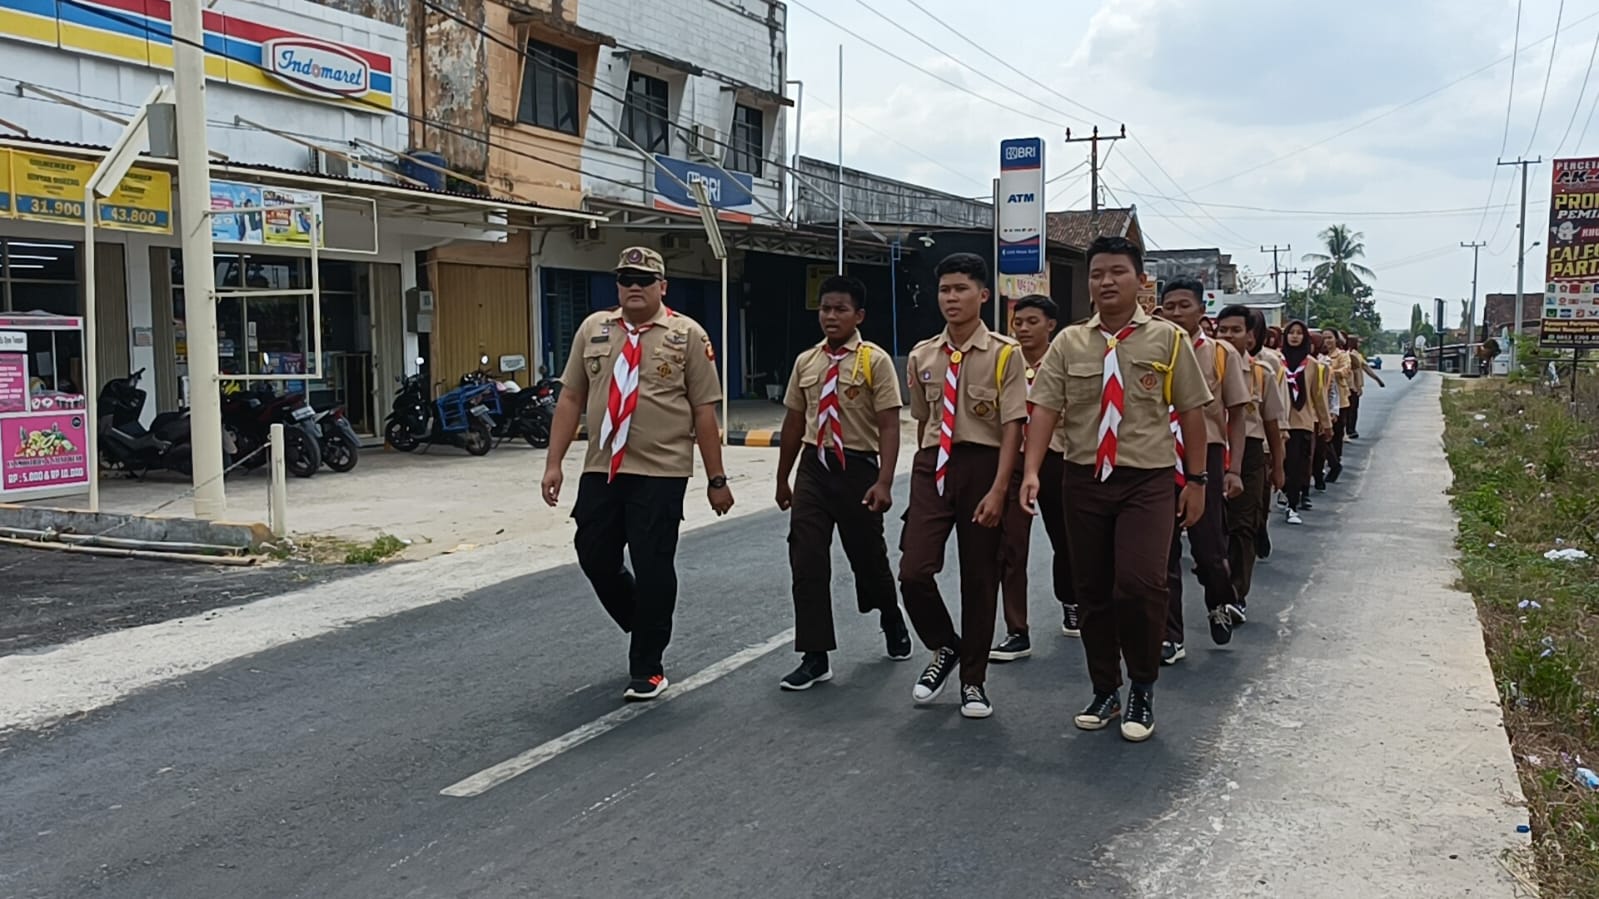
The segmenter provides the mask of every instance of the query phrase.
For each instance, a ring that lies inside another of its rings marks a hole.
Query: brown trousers
[[[962,684],[983,685],[995,627],[1003,537],[1001,529],[983,527],[972,521],[977,507],[992,486],[999,465],[999,449],[975,444],[956,444],[948,463],[945,494],[937,493],[935,478],[937,449],[922,449],[916,454],[912,468],[909,500],[900,541],[901,557],[899,578],[905,609],[916,632],[928,649],[953,648],[960,654]],[[944,565],[946,544],[952,530],[956,534],[960,579],[962,634],[957,632],[935,580]],[[1014,491],[1007,491],[1007,504],[1017,503]]]
[[[1251,586],[1256,557],[1256,538],[1268,517],[1261,498],[1266,496],[1269,503],[1270,485],[1264,439],[1249,438],[1246,443],[1241,472],[1245,491],[1239,496],[1227,501],[1228,541],[1228,561],[1234,590],[1239,601],[1246,602]]]
[[[1028,585],[1027,570],[1029,558],[1032,517],[1018,502],[1007,502],[999,527],[1002,539],[999,561],[1003,612],[1007,633],[1027,635],[1028,631]],[[1019,456],[1012,480],[1011,492],[1018,495],[1022,474],[1022,461]]]
[[[1049,450],[1041,466],[1037,508],[1052,547],[1052,576],[1054,597],[1064,605],[1076,605],[1062,503],[1063,454]],[[1027,596],[1025,570],[1027,560],[1024,552],[1020,560],[1021,570],[1007,569],[1002,581],[1003,611],[1008,633],[1028,635]],[[1001,529],[1005,534],[1007,553],[1011,547],[1010,535],[1021,525],[1010,523],[1011,512],[1007,509],[1007,521],[1002,522]],[[1032,519],[1018,505],[1014,504],[1016,512],[1023,518]],[[1019,491],[1019,473],[1016,482]]]
[[[1085,652],[1095,693],[1117,690],[1122,683],[1121,668],[1125,659],[1128,678],[1135,684],[1152,684],[1157,680],[1168,605],[1166,567],[1176,512],[1173,468],[1142,470],[1119,468],[1104,482],[1096,481],[1093,466],[1067,463],[1063,487],[1066,529]]]
[[[1207,448],[1207,482],[1205,486],[1206,503],[1201,521],[1186,531],[1190,548],[1204,592],[1207,611],[1237,602],[1237,596],[1229,569],[1228,548],[1227,501],[1225,495],[1225,446],[1211,442]],[[1183,529],[1173,526],[1167,569],[1168,611],[1166,625],[1166,639],[1176,643],[1184,643],[1182,540]]]
[[[1289,433],[1285,446],[1285,490],[1290,508],[1298,510],[1309,491],[1314,448],[1319,439],[1311,430],[1293,429]]]
[[[802,451],[795,480],[788,539],[796,630],[795,649],[799,652],[830,652],[836,649],[831,590],[832,539],[835,525],[854,576],[858,611],[864,613],[896,609],[897,598],[884,535],[884,515],[868,510],[861,501],[880,473],[876,457],[860,453],[848,453],[843,471],[830,470],[818,461],[813,447],[806,446]]]

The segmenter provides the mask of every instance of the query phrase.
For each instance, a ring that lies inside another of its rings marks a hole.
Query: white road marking
[[[461,798],[474,797],[548,762],[568,751],[607,733],[663,704],[709,684],[793,641],[796,632],[790,628],[760,643],[746,648],[713,664],[678,683],[673,683],[659,700],[629,704],[443,789],[441,795]]]

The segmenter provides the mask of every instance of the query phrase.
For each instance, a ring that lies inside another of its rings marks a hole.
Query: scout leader
[[[993,711],[984,686],[995,621],[1003,534],[998,527],[1006,505],[1016,497],[1014,479],[1026,410],[1024,364],[1014,339],[987,330],[980,317],[990,297],[987,266],[976,254],[956,253],[938,263],[939,305],[947,324],[941,334],[916,344],[906,362],[912,412],[919,424],[919,449],[913,462],[909,504],[901,537],[900,583],[905,607],[915,631],[934,656],[913,687],[913,701],[924,704],[936,698],[959,663],[963,717],[987,718]],[[961,633],[957,632],[934,579],[943,567],[946,544],[952,529],[956,535],[961,575]]]
[[[1027,565],[1032,517],[1017,503],[1008,504],[1000,526],[1003,538],[1001,565],[1003,615],[1006,625],[1006,638],[990,652],[990,660],[998,663],[1031,656],[1027,609],[1028,596]],[[1039,497],[1040,511],[1053,551],[1052,579],[1054,596],[1063,606],[1063,634],[1078,637],[1078,612],[1071,582],[1071,566],[1065,540],[1060,491],[1061,469],[1064,438],[1059,426],[1052,435],[1042,471],[1043,480]],[[1029,395],[1041,361],[1056,331],[1059,314],[1056,302],[1044,295],[1027,295],[1016,301],[1012,308],[1012,328],[1027,366],[1024,372]],[[1023,468],[1018,460],[1017,478]]]
[[[1294,320],[1283,331],[1282,353],[1286,387],[1289,395],[1288,414],[1289,432],[1284,457],[1286,503],[1286,521],[1291,524],[1303,524],[1299,513],[1308,500],[1311,470],[1318,435],[1331,433],[1331,419],[1327,409],[1325,386],[1321,367],[1312,354],[1314,344],[1303,321]]]
[[[1191,278],[1176,278],[1164,284],[1161,300],[1162,317],[1183,329],[1191,339],[1196,359],[1213,400],[1204,406],[1206,470],[1212,474],[1205,486],[1206,502],[1200,522],[1186,529],[1199,580],[1203,586],[1211,636],[1216,644],[1230,643],[1232,629],[1245,621],[1229,567],[1226,503],[1243,492],[1242,470],[1245,453],[1245,409],[1250,399],[1245,363],[1232,345],[1212,338],[1202,329],[1204,285]],[[1173,528],[1167,569],[1168,605],[1166,639],[1161,648],[1161,663],[1172,665],[1187,656],[1184,644],[1182,528]],[[1186,480],[1182,461],[1186,444],[1182,434],[1176,433],[1177,489],[1181,490]],[[1179,424],[1177,410],[1170,413],[1174,427]]]
[[[656,699],[668,686],[661,659],[670,639],[677,592],[675,557],[687,483],[692,473],[692,447],[697,441],[707,477],[709,505],[721,516],[734,505],[722,464],[716,405],[721,398],[714,352],[702,326],[662,305],[667,286],[664,259],[652,249],[636,247],[623,250],[616,271],[619,307],[591,315],[579,326],[562,378],[564,386],[554,416],[542,490],[547,505],[557,506],[563,481],[562,461],[583,416],[590,436],[572,516],[577,526],[575,542],[579,563],[606,611],[631,638],[629,657],[630,681],[623,698],[632,701]],[[633,564],[631,573],[623,562],[624,546]]]
[[[891,660],[907,660],[913,651],[910,636],[900,610],[884,537],[884,513],[889,507],[899,447],[901,397],[892,357],[881,347],[861,339],[858,329],[865,317],[866,289],[857,279],[834,276],[819,285],[818,317],[825,339],[796,358],[784,401],[787,411],[782,429],[776,493],[777,507],[791,512],[788,542],[796,629],[795,650],[803,654],[799,666],[780,681],[781,689],[798,691],[832,678],[828,655],[836,647],[831,598],[831,544],[835,525],[854,576],[858,610],[863,614],[877,609]],[[797,458],[800,467],[792,489],[788,480]]]
[[[1079,728],[1098,731],[1122,713],[1120,694],[1123,658],[1132,684],[1120,732],[1129,741],[1147,740],[1153,733],[1152,691],[1158,676],[1168,603],[1166,565],[1174,525],[1195,526],[1204,514],[1207,480],[1205,405],[1212,399],[1187,336],[1175,324],[1150,317],[1136,302],[1143,273],[1141,248],[1122,237],[1100,237],[1088,249],[1089,284],[1098,312],[1085,323],[1068,326],[1056,337],[1039,367],[1031,397],[1034,403],[1020,500],[1035,513],[1048,437],[1062,418],[1065,432],[1064,509],[1084,646],[1095,697],[1074,720]],[[1176,409],[1185,450],[1186,484],[1178,495],[1173,492],[1176,460],[1169,413]]]
[[[1219,339],[1230,342],[1247,364],[1250,398],[1244,410],[1245,438],[1242,469],[1243,493],[1227,500],[1228,562],[1239,607],[1246,610],[1258,549],[1259,534],[1269,516],[1263,502],[1271,490],[1283,485],[1283,436],[1279,423],[1285,415],[1277,383],[1277,369],[1259,353],[1264,350],[1265,326],[1263,316],[1243,305],[1228,305],[1217,316]]]

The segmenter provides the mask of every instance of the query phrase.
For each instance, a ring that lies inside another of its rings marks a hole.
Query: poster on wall
[[[83,485],[88,484],[85,417],[83,411],[12,416],[0,421],[0,482],[7,491]]]
[[[171,175],[167,172],[136,168],[131,168],[114,191],[97,205],[98,221],[101,226],[121,230],[168,234],[172,232],[172,196]]]
[[[259,244],[263,243],[263,227],[262,214],[258,211],[212,215],[212,240],[231,243]],[[228,212],[234,210],[258,210],[262,205],[262,191],[260,186],[213,180],[211,184],[211,207],[214,212]]]
[[[22,353],[8,353],[0,352],[0,413],[21,412],[28,409],[28,372],[26,355]]]
[[[0,218],[10,218],[13,214],[13,209],[11,183],[11,149],[0,149]]]
[[[15,217],[35,221],[78,224],[83,220],[87,185],[98,165],[93,161],[14,150],[8,152],[7,184],[0,185],[6,198],[5,205]],[[129,170],[112,194],[96,206],[99,226],[109,229],[170,234],[172,215],[171,175],[167,172],[136,167]]]
[[[322,196],[317,193],[264,187],[261,191],[261,205],[267,209],[264,215],[264,241],[268,244],[279,245],[310,246],[312,233],[316,234],[319,246],[324,243]],[[307,205],[312,208],[273,208]]]
[[[1539,344],[1543,348],[1574,349],[1599,347],[1599,157],[1554,160],[1548,233],[1547,274]]]
[[[1141,285],[1137,294],[1137,302],[1146,313],[1153,314],[1158,302],[1157,282],[1152,275],[1144,274]]]

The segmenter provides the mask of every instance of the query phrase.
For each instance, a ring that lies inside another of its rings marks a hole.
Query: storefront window
[[[77,245],[29,241],[0,240],[0,309],[13,312],[42,311],[60,315],[80,315],[80,310]]]
[[[376,433],[371,392],[371,350],[370,267],[364,263],[322,259],[319,266],[323,356],[314,367],[310,356],[315,350],[310,296],[239,296],[223,298],[217,305],[219,368],[225,382],[228,374],[275,374],[287,376],[275,386],[278,392],[309,392],[310,401],[318,410],[342,404],[359,432]],[[311,288],[310,258],[238,254],[215,256],[215,282],[218,290],[303,290]],[[173,253],[173,299],[179,358],[186,359],[185,316],[181,260]],[[310,382],[292,377],[315,367],[319,378]]]

